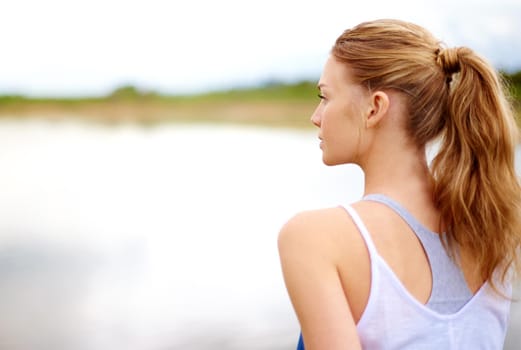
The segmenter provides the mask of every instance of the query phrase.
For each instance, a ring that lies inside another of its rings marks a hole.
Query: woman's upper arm
[[[360,344],[356,330],[356,326],[347,301],[337,269],[336,260],[338,253],[338,244],[334,237],[338,232],[338,228],[335,224],[334,212],[330,209],[321,211],[307,212],[299,214],[286,223],[279,234],[279,251],[284,278],[289,295],[301,326],[306,350],[331,349],[361,349]]]

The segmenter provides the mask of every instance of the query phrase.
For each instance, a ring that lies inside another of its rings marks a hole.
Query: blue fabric
[[[303,341],[302,334],[300,334],[299,337],[297,348],[297,350],[305,350]]]

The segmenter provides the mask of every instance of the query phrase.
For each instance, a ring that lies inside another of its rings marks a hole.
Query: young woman
[[[505,338],[510,302],[512,278],[519,265],[519,251],[521,243],[521,196],[520,185],[514,169],[514,155],[517,138],[517,130],[513,114],[504,96],[500,79],[490,65],[468,48],[446,48],[421,26],[396,20],[380,20],[361,24],[344,32],[336,41],[318,84],[320,103],[311,118],[318,131],[324,164],[331,165],[353,163],[360,166],[365,176],[364,198],[350,205],[300,213],[288,221],[279,234],[279,249],[285,282],[302,330],[299,348],[309,350],[362,349],[501,349]],[[437,154],[430,165],[426,158],[426,144],[436,140]]]

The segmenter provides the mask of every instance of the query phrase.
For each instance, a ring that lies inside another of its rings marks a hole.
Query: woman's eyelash
[[[321,99],[325,99],[325,96],[319,93],[317,96]]]

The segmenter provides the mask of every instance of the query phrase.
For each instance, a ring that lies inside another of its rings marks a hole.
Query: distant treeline
[[[242,88],[188,95],[169,95],[128,85],[119,87],[106,96],[100,97],[72,98],[32,98],[21,96],[0,96],[0,117],[13,118],[79,119],[111,124],[116,124],[129,122],[150,125],[167,122],[200,123],[224,123],[253,124],[267,126],[310,127],[309,117],[318,102],[316,83],[305,81],[296,83],[286,83],[270,82],[257,87]]]
[[[48,101],[69,103],[95,101],[120,100],[131,100],[135,99],[142,100],[175,100],[179,101],[188,100],[218,100],[239,98],[241,99],[264,100],[296,100],[307,99],[315,97],[317,92],[316,82],[306,80],[293,83],[282,82],[275,80],[271,80],[252,87],[241,87],[195,94],[169,94],[151,90],[142,89],[133,85],[126,85],[118,87],[106,96],[98,97],[54,97],[50,98],[30,97],[19,95],[0,95],[0,104],[18,103],[24,101],[43,102]],[[521,104],[521,70],[514,73],[502,72],[501,73],[515,100],[518,100]]]
[[[150,90],[142,89],[133,85],[126,85],[118,87],[106,96],[98,97],[29,97],[21,95],[0,95],[0,104],[18,103],[23,101],[30,102],[61,102],[71,104],[79,102],[85,102],[129,100],[183,101],[204,100],[204,101],[227,100],[235,98],[257,100],[295,100],[308,99],[316,96],[317,89],[316,82],[306,81],[302,81],[294,83],[290,83],[270,81],[270,82],[251,87],[243,87],[193,94],[171,94]]]
[[[97,97],[51,98],[39,98],[16,95],[0,96],[0,118],[54,118],[64,119],[77,118],[104,123],[117,124],[123,122],[141,123],[147,125],[166,122],[195,122],[260,124],[266,126],[310,127],[309,117],[318,103],[316,81],[303,81],[292,83],[276,81],[267,81],[257,86],[237,88],[197,94],[177,95],[142,89],[132,85],[120,86],[105,96]],[[514,73],[501,73],[510,92],[518,119],[521,126],[521,71]]]

